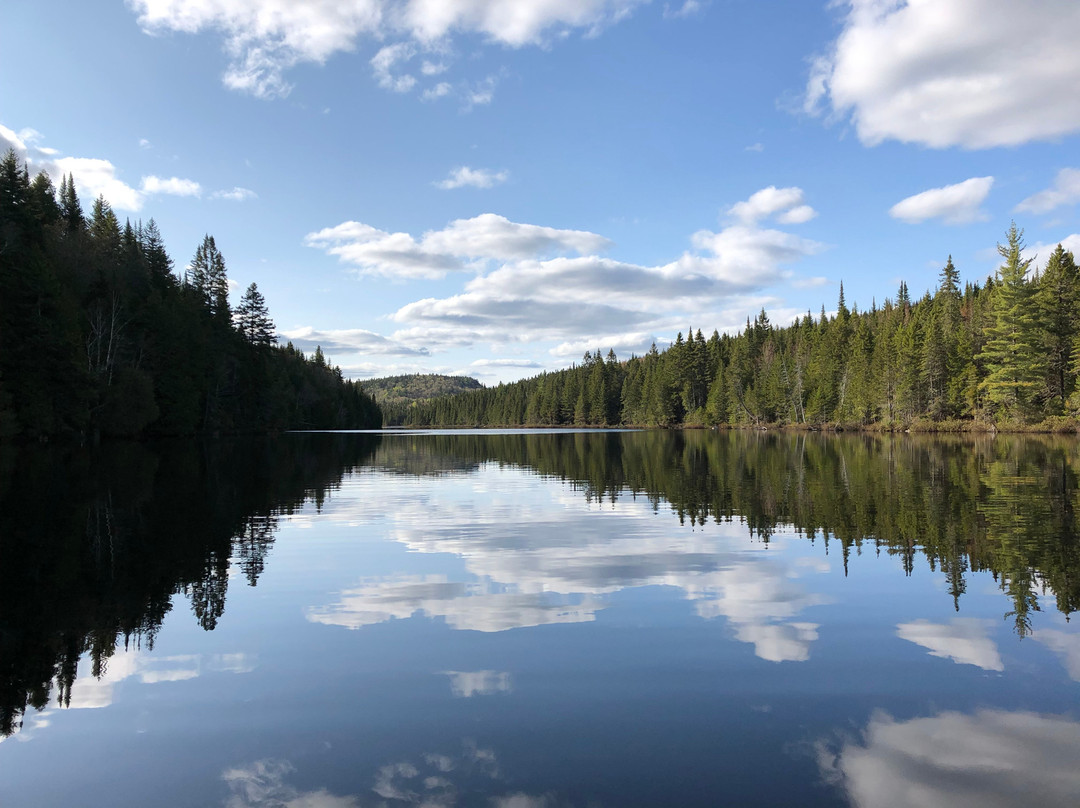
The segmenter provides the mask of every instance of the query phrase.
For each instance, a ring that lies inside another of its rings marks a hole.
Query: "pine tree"
[[[229,315],[228,292],[228,283],[223,256],[217,248],[213,236],[207,235],[199,246],[185,275],[185,284],[194,290],[210,313],[216,317],[226,319]]]
[[[255,346],[269,346],[276,342],[274,322],[270,319],[264,296],[257,290],[257,286],[254,282],[249,285],[242,298],[234,316],[237,329],[248,343]]]
[[[1030,412],[1032,398],[1043,375],[1038,343],[1039,339],[1032,289],[1025,276],[1033,260],[1023,258],[1023,232],[1013,223],[1007,233],[1007,243],[998,245],[998,250],[1004,261],[997,273],[998,281],[995,285],[991,302],[991,322],[986,330],[987,338],[979,357],[985,364],[987,375],[979,385],[992,404],[1008,415],[1024,417]]]
[[[1078,329],[1076,308],[1080,297],[1080,278],[1072,255],[1059,243],[1048,260],[1045,268],[1039,279],[1036,300],[1043,337],[1042,347],[1045,352],[1047,369],[1042,397],[1046,399],[1048,407],[1057,413],[1061,412],[1075,385],[1075,377],[1071,367],[1071,356]]]
[[[66,230],[70,234],[80,233],[85,225],[84,215],[76,191],[73,175],[70,173],[62,178],[59,201],[62,219],[65,223]]]

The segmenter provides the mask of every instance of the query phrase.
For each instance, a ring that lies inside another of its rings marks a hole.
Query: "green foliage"
[[[997,246],[999,253],[1005,260],[997,274],[998,280],[991,299],[991,322],[986,331],[986,340],[980,355],[987,372],[979,386],[996,410],[1007,417],[1025,418],[1032,414],[1036,388],[1044,374],[1044,356],[1039,349],[1040,335],[1035,311],[1034,288],[1028,281],[1027,273],[1033,259],[1023,259],[1023,232],[1013,223],[1007,234],[1007,244]]]
[[[308,360],[298,351],[273,347],[273,324],[254,283],[245,295],[238,318],[244,333],[231,327],[224,260],[210,235],[199,245],[183,286],[178,283],[155,222],[121,225],[103,197],[95,201],[89,222],[83,217],[72,177],[63,177],[57,201],[51,181],[43,173],[31,182],[13,151],[0,162],[0,438],[30,438],[64,435],[88,437],[166,435],[214,432],[256,432],[295,428],[378,427],[382,418],[375,401],[328,363]]]
[[[835,317],[806,315],[786,327],[773,326],[764,310],[736,336],[714,334],[707,342],[700,331],[681,333],[663,353],[654,346],[646,355],[619,362],[611,351],[603,362],[597,350],[569,369],[483,390],[453,392],[394,411],[393,418],[409,425],[484,426],[688,426],[788,424],[820,429],[838,425],[891,429],[911,426],[998,420],[1012,424],[1038,418],[1080,412],[1080,315],[1080,274],[1071,254],[1058,247],[1040,278],[1028,278],[1021,232],[1013,225],[1001,250],[1005,261],[998,278],[963,286],[951,256],[941,271],[938,289],[913,302],[906,283],[900,283],[896,298],[861,312],[854,305],[849,309],[841,288]]]

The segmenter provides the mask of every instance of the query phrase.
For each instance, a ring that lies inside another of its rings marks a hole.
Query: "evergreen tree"
[[[270,319],[264,296],[257,290],[257,286],[254,282],[249,285],[242,298],[234,316],[237,329],[248,343],[255,346],[268,346],[276,342],[274,322]]]
[[[185,284],[194,291],[206,309],[214,316],[220,319],[227,319],[229,315],[228,294],[228,283],[224,259],[217,247],[213,236],[207,235],[198,247],[185,275]]]
[[[991,322],[987,329],[987,339],[979,357],[985,364],[987,374],[980,385],[991,403],[1008,415],[1024,417],[1029,413],[1034,393],[1043,376],[1039,347],[1039,336],[1032,291],[1025,275],[1033,260],[1023,258],[1023,232],[1013,223],[1007,233],[1007,243],[998,245],[998,250],[1004,261],[998,271],[991,304]]]
[[[1059,243],[1050,256],[1038,282],[1036,302],[1043,335],[1042,346],[1046,359],[1046,377],[1041,396],[1047,403],[1048,409],[1055,413],[1061,413],[1075,386],[1075,375],[1072,368],[1071,357],[1078,330],[1077,306],[1080,301],[1080,279],[1072,253],[1066,251]]]

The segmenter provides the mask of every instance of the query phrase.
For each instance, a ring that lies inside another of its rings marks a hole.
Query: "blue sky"
[[[156,218],[179,270],[207,232],[213,234],[239,290],[256,281],[284,338],[312,351],[316,343],[351,377],[430,371],[469,374],[489,384],[567,366],[588,349],[643,353],[654,340],[662,348],[688,328],[735,330],[764,306],[778,325],[807,310],[834,309],[841,280],[849,305],[883,301],[904,278],[915,295],[932,288],[949,253],[965,280],[982,281],[996,266],[995,245],[1014,218],[1040,258],[1058,241],[1080,253],[1080,5],[1073,0],[855,0],[851,2],[572,0],[140,0],[93,3],[17,0],[7,5],[0,37],[0,148],[13,147],[36,169],[74,173],[84,206],[103,193],[122,218]]]

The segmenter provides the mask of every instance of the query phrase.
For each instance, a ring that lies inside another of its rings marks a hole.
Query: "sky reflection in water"
[[[89,653],[81,661],[65,707],[28,708],[21,727],[0,746],[3,804],[302,806],[309,808],[360,806],[770,805],[949,806],[1073,805],[1079,790],[1080,729],[1076,713],[1080,636],[1055,606],[1062,598],[1042,581],[1032,597],[1015,595],[1015,566],[996,578],[967,566],[959,585],[950,560],[909,556],[894,546],[810,537],[781,521],[762,531],[760,514],[719,520],[694,517],[703,505],[682,489],[654,490],[631,477],[639,460],[589,476],[572,465],[540,467],[528,455],[549,440],[584,457],[641,450],[670,481],[703,449],[718,452],[690,474],[711,497],[728,491],[719,467],[750,458],[790,473],[792,445],[753,447],[732,436],[563,435],[508,449],[499,436],[386,436],[317,481],[303,483],[306,503],[251,511],[247,523],[265,526],[260,542],[235,542],[226,574],[213,573],[224,606],[204,584],[184,584],[153,640],[104,654],[96,678]],[[862,448],[837,438],[826,450],[853,466]],[[979,558],[989,536],[961,537],[962,559]],[[988,498],[969,507],[992,518],[1002,505]],[[48,775],[57,757],[74,762],[59,776]],[[828,508],[816,493],[800,507]],[[211,632],[199,615],[218,609]],[[1016,601],[1031,607],[1017,621]],[[1018,532],[1017,547],[1035,540]]]

